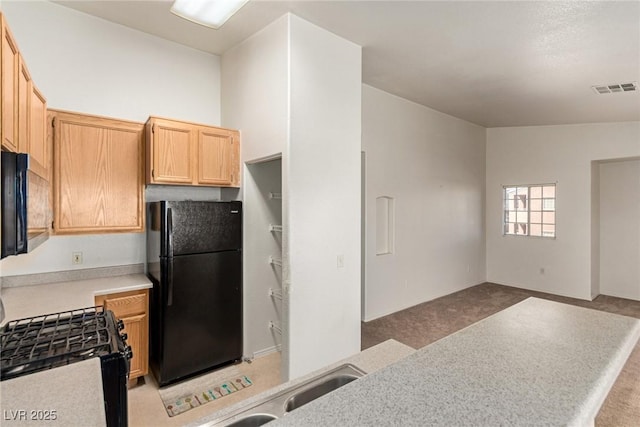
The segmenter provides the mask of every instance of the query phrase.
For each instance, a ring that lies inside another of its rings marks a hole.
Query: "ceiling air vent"
[[[638,91],[638,82],[630,82],[628,83],[622,83],[606,85],[592,86],[592,88],[596,93],[601,94],[613,93],[630,92]]]

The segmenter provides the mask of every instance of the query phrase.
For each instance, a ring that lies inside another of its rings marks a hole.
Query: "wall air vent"
[[[615,93],[630,92],[639,91],[638,82],[629,82],[627,83],[619,83],[615,84],[605,85],[592,86],[592,88],[596,93],[601,94]]]

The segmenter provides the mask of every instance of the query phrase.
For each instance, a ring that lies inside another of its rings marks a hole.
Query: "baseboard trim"
[[[258,358],[276,352],[280,352],[281,350],[281,344],[279,344],[274,346],[259,350],[253,353],[253,357],[251,358]]]

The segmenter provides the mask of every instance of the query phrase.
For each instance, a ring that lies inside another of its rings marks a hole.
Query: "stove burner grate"
[[[81,309],[16,320],[8,323],[0,330],[0,379],[4,380],[31,373],[83,360],[112,352],[112,334],[115,330],[115,320],[112,313],[100,307],[90,307]]]

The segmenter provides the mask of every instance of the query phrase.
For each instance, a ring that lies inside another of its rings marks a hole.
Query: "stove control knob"
[[[128,337],[127,333],[122,333],[120,336],[123,341],[126,341]]]
[[[123,330],[124,328],[124,322],[122,320],[118,320],[117,323],[117,329],[119,330]]]
[[[130,360],[133,356],[132,346],[126,346],[123,352],[123,354],[125,358]]]

